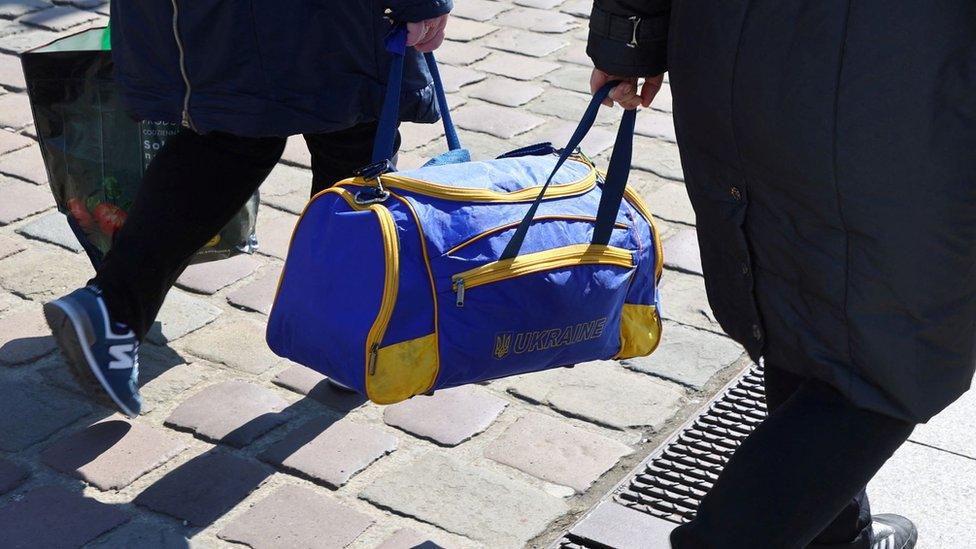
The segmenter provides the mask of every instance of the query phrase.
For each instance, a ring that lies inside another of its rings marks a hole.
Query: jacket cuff
[[[438,17],[449,13],[453,8],[453,0],[426,0],[416,1],[405,0],[401,1],[390,2],[390,16],[394,21],[401,22],[417,22]]]
[[[610,32],[607,24],[597,24],[591,19],[587,49],[587,53],[593,61],[596,68],[616,76],[638,77],[655,76],[667,71],[667,16],[645,19],[639,23],[648,30],[653,26],[656,32],[650,36],[646,33],[629,35],[626,41],[620,32]],[[609,16],[616,20],[629,21],[619,16]],[[619,31],[619,25],[615,25],[614,30]]]

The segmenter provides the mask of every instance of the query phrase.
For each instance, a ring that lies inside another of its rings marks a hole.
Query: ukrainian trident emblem
[[[513,334],[512,332],[504,332],[496,335],[494,349],[494,358],[499,360],[505,358],[510,353],[511,349]]]

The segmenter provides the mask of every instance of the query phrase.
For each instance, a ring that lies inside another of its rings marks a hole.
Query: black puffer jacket
[[[675,124],[688,191],[695,207],[709,302],[726,332],[746,346],[754,358],[765,356],[768,363],[829,382],[859,406],[911,421],[926,421],[969,388],[976,363],[976,3],[971,0],[894,1],[714,0],[598,0],[588,50],[597,67],[621,75],[651,75],[668,68],[674,101]],[[636,48],[627,47],[626,31],[632,15],[654,31],[643,31]],[[615,14],[610,25],[601,12]]]

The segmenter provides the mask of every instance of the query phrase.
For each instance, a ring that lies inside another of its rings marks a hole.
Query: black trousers
[[[673,549],[801,549],[806,547],[825,548],[866,549],[870,547],[871,513],[864,487],[912,432],[914,425],[886,416],[857,408],[826,383],[794,375],[767,363],[764,375],[769,416],[738,449],[701,505],[696,518],[672,532],[671,539]]]
[[[190,257],[224,227],[266,178],[282,155],[286,140],[282,138],[246,138],[218,132],[202,135],[187,130],[171,138],[150,164],[129,214],[92,282],[100,287],[113,320],[127,324],[140,338],[144,338],[155,319],[168,291],[185,268]],[[377,124],[372,123],[329,134],[304,135],[312,157],[312,195],[353,174],[356,170],[369,164]]]

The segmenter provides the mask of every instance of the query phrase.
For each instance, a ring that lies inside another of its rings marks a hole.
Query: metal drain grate
[[[694,518],[698,505],[738,446],[766,416],[763,385],[762,366],[755,366],[739,377],[720,393],[694,418],[646,459],[630,478],[621,483],[611,496],[612,501],[631,509],[674,523],[684,523]],[[554,546],[564,549],[578,549],[603,548],[608,546],[574,534],[572,530]]]

